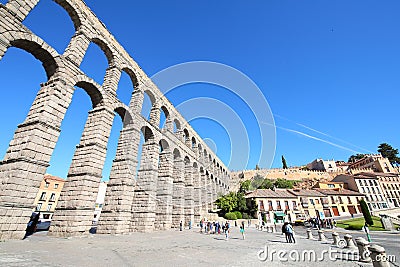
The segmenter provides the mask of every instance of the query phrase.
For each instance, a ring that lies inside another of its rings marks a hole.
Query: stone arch
[[[169,149],[169,145],[168,141],[164,140],[166,139],[161,139],[159,142],[161,152],[165,151]]]
[[[116,56],[108,43],[101,38],[97,37],[91,38],[91,42],[97,45],[102,50],[106,57],[108,62],[108,66],[112,66],[115,65],[115,56]]]
[[[185,156],[184,159],[185,165],[189,165],[190,163],[190,158],[187,156]]]
[[[179,150],[180,149],[175,148],[173,151],[174,160],[180,159],[181,158],[181,154]]]
[[[123,123],[123,127],[125,127],[127,125],[131,125],[133,122],[133,117],[129,109],[124,105],[119,105],[115,107],[114,110],[120,117]]]
[[[91,99],[93,108],[97,107],[99,105],[104,103],[104,93],[100,86],[92,80],[86,76],[85,75],[81,75],[73,78],[74,82],[73,86],[77,86],[85,90],[90,97]]]
[[[58,70],[59,66],[56,61],[56,57],[60,55],[53,48],[48,45],[41,39],[32,34],[28,33],[14,32],[14,35],[11,31],[11,36],[17,36],[17,38],[10,40],[9,44],[7,48],[11,47],[15,47],[23,50],[33,55],[37,60],[41,61],[46,73],[48,79],[53,76],[56,71]],[[2,56],[0,53],[0,60]]]
[[[174,125],[174,129],[173,132],[175,133],[180,131],[181,129],[181,125],[180,121],[176,118],[174,118],[173,121]]]
[[[197,162],[193,162],[193,167],[197,169],[198,169],[198,165]]]
[[[155,105],[156,101],[156,99],[155,95],[151,90],[147,89],[145,89],[144,92],[145,93],[149,96],[152,106]]]
[[[168,127],[167,123],[169,122],[170,114],[170,113],[166,106],[164,105],[163,104],[160,108],[160,114],[163,113],[165,117],[164,126],[162,126],[162,122],[160,118],[159,127],[161,129],[165,127],[169,128]]]
[[[132,87],[134,88],[134,91],[139,85],[138,79],[136,74],[132,69],[132,68],[126,65],[123,65],[120,67],[121,71],[125,72],[130,78],[132,83]]]
[[[143,126],[141,129],[142,135],[143,133],[144,141],[147,142],[150,140],[154,139],[154,135],[152,130],[147,126]]]
[[[82,24],[83,19],[82,16],[81,12],[78,7],[75,7],[74,4],[71,4],[71,1],[59,0],[54,0],[57,4],[61,6],[68,14],[74,25],[75,31],[78,31]]]
[[[197,143],[195,137],[192,137],[191,142],[191,148],[194,149],[195,148]]]

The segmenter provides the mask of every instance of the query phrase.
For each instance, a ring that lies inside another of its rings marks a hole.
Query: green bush
[[[224,219],[231,220],[236,220],[237,218],[235,213],[233,212],[230,212],[226,213],[224,217],[226,218]]]
[[[345,228],[347,230],[361,230],[363,226],[357,225],[350,225]]]
[[[235,213],[237,219],[242,219],[242,213],[238,211],[234,211],[233,213]]]
[[[242,213],[242,219],[251,219],[251,216],[250,215],[246,213]]]

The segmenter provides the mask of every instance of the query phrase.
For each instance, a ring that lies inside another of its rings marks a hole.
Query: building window
[[[335,203],[335,200],[333,196],[329,196],[331,197],[331,202],[334,203]]]
[[[310,199],[310,202],[313,206],[314,204],[314,200],[312,199]]]
[[[341,210],[342,208],[342,212],[345,212],[345,209],[342,205]]]
[[[328,184],[328,188],[334,188],[335,187],[334,184]]]
[[[47,207],[46,211],[50,211],[52,207],[52,204],[48,204]]]
[[[55,201],[55,193],[52,193],[50,199],[50,201]]]
[[[343,204],[342,196],[341,198],[339,195],[339,203],[342,204]]]
[[[45,188],[48,188],[50,183],[49,182],[45,182]]]
[[[60,184],[54,184],[54,189],[57,189],[59,185]]]
[[[42,203],[38,203],[36,207],[36,211],[40,211],[41,207],[42,207]]]
[[[46,198],[46,192],[42,192],[40,199],[41,200],[45,200]]]

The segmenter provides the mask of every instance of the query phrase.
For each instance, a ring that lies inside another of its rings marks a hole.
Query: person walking
[[[245,232],[244,225],[243,225],[241,226],[240,227],[240,233],[242,234],[242,238],[244,241],[245,237]]]
[[[229,227],[230,229],[229,224],[230,223],[226,222],[225,227],[224,231],[225,229],[225,237],[227,241],[229,237],[229,231],[230,231]]]
[[[179,224],[180,230],[181,231],[183,231],[183,224],[181,220],[180,222],[180,226]]]
[[[286,228],[286,232],[288,236],[289,242],[290,243],[296,243],[295,240],[294,235],[294,231],[292,225],[289,223],[287,223]]]
[[[289,237],[288,235],[286,225],[287,227],[288,222],[285,222],[282,226],[282,232],[285,236],[286,242],[289,243]]]

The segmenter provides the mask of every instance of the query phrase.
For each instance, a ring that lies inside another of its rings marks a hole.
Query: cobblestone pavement
[[[109,235],[92,235],[88,237],[76,238],[55,238],[46,236],[46,232],[37,233],[25,240],[6,241],[0,243],[0,266],[290,266],[334,266],[338,267],[345,266],[372,266],[372,264],[361,265],[357,261],[347,260],[329,260],[329,248],[335,257],[346,257],[344,253],[335,253],[334,250],[341,252],[345,250],[332,247],[328,242],[324,243],[305,239],[301,234],[296,236],[297,244],[288,244],[284,242],[284,238],[281,234],[261,232],[253,228],[246,229],[246,239],[243,241],[238,228],[233,228],[229,240],[225,240],[225,235],[208,235],[199,233],[198,229],[179,231],[168,231],[149,233],[134,233],[130,235],[113,236]],[[318,259],[325,252],[323,261],[313,260],[302,261],[301,254],[306,250],[314,250]],[[280,250],[284,250],[288,253],[279,260],[277,254],[271,254]],[[264,258],[269,255],[268,259],[262,262],[259,258]],[[293,260],[296,256],[300,254],[300,260]],[[264,251],[266,246],[269,254],[259,252]]]

